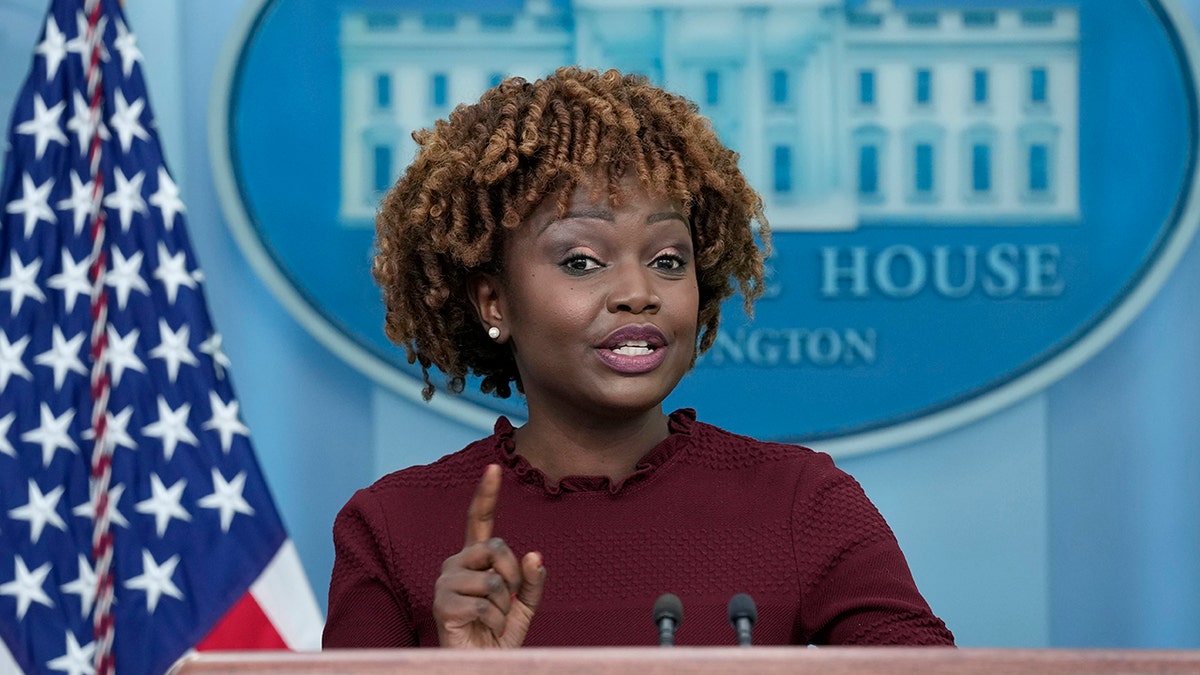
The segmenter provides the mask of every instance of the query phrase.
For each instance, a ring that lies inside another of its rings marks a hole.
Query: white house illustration
[[[1078,221],[1079,9],[1074,6],[896,8],[890,0],[850,3],[831,0],[573,0],[568,7],[542,0],[528,0],[518,12],[348,11],[341,17],[342,99],[342,221],[347,226],[369,226],[380,197],[416,153],[411,130],[426,127],[508,75],[536,78],[564,64],[639,72],[697,102],[725,142],[741,154],[743,172],[764,197],[771,226],[777,230],[848,230],[863,224],[957,224],[992,225]]]

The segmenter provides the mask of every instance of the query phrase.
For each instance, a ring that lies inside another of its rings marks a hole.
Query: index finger
[[[492,538],[494,512],[498,497],[501,480],[500,466],[496,464],[491,464],[486,467],[468,511],[466,535],[466,546],[486,541]]]

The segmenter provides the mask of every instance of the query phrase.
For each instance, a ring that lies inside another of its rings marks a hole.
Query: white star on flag
[[[26,335],[20,338],[15,342],[10,342],[8,336],[4,331],[0,331],[0,390],[4,390],[7,386],[10,378],[15,375],[32,381],[32,373],[28,370],[23,361],[23,355],[30,341],[30,336]]]
[[[46,298],[43,292],[36,282],[36,278],[43,263],[40,259],[36,259],[26,265],[21,261],[17,252],[12,250],[10,275],[0,280],[0,291],[10,291],[11,316],[16,316],[26,298],[32,298],[39,302],[45,302]]]
[[[125,487],[122,483],[112,487],[108,492],[107,515],[112,524],[124,527],[130,527],[128,522],[119,509],[119,503],[123,495]],[[72,514],[77,517],[86,518],[90,520],[95,518],[96,506],[95,499],[89,496],[89,500],[76,506],[72,510]]]
[[[140,513],[153,515],[155,519],[156,531],[160,538],[164,535],[172,517],[187,522],[192,521],[189,512],[182,507],[181,501],[187,481],[181,478],[169,488],[165,487],[158,474],[154,473],[151,476],[151,486],[152,494],[151,498],[138,502],[134,509]]]
[[[126,588],[145,591],[148,611],[153,614],[162,595],[166,595],[179,600],[183,600],[183,594],[173,582],[171,578],[180,559],[179,555],[172,556],[161,565],[157,563],[149,550],[143,549],[143,573],[128,580],[124,584]]]
[[[95,651],[95,642],[90,642],[81,647],[72,631],[66,631],[66,654],[46,662],[47,669],[68,673],[68,675],[94,675],[95,671],[92,661]]]
[[[141,193],[145,176],[144,172],[138,172],[131,178],[127,178],[121,168],[117,166],[114,170],[116,184],[114,190],[104,197],[103,203],[105,207],[112,208],[118,211],[122,232],[127,232],[130,226],[133,213],[147,214],[147,207]]]
[[[54,212],[49,206],[48,199],[54,185],[54,179],[48,179],[40,185],[36,184],[27,172],[22,177],[22,197],[9,203],[6,207],[7,213],[24,214],[24,235],[26,239],[30,237],[36,224],[40,221],[45,221],[52,224],[57,223],[57,218]],[[13,251],[14,257],[17,252]]]
[[[70,210],[73,214],[74,233],[77,235],[82,232],[83,227],[89,217],[92,204],[93,181],[84,182],[74,169],[70,173],[70,180],[72,185],[71,196],[58,202],[55,206],[60,210]]]
[[[51,349],[35,356],[34,363],[53,368],[55,390],[61,390],[65,381],[68,372],[75,372],[82,375],[88,375],[87,371],[79,357],[79,353],[86,335],[82,332],[68,341],[63,334],[60,326],[54,325],[52,341],[53,345]]]
[[[44,40],[35,47],[35,54],[44,56],[46,64],[47,80],[51,81],[55,79],[60,64],[66,57],[67,53],[65,36],[61,31],[52,15],[47,21]]]
[[[35,159],[41,159],[50,141],[54,141],[64,146],[68,144],[68,140],[61,127],[59,120],[65,109],[65,102],[60,102],[48,108],[40,95],[35,94],[33,101],[34,105],[33,118],[17,125],[16,130],[19,134],[33,135],[35,139]]]
[[[94,599],[97,579],[96,575],[87,558],[81,552],[78,556],[78,575],[76,579],[59,587],[63,592],[78,595],[81,603],[81,615],[85,618],[90,614]]]
[[[135,64],[143,59],[142,54],[136,45],[136,37],[129,31],[123,22],[118,20],[116,24],[117,30],[117,36],[113,43],[120,56],[122,63],[122,70],[125,77],[129,77]]]
[[[78,55],[82,63],[86,63],[90,58],[89,47],[87,38],[88,28],[88,17],[81,11],[76,13],[76,36],[66,43],[66,52]],[[96,34],[104,35],[108,16],[100,17],[96,30]],[[109,56],[105,43],[100,43],[102,61],[109,61]]]
[[[91,289],[91,285],[88,279],[89,262],[86,256],[81,260],[75,261],[68,250],[64,248],[62,252],[62,270],[57,274],[47,278],[47,286],[63,292],[65,305],[68,312],[73,311],[76,302],[80,295],[89,296]]]
[[[187,325],[181,325],[178,331],[172,331],[164,318],[159,320],[160,344],[149,352],[150,357],[164,360],[168,373],[169,380],[173,383],[177,378],[181,364],[195,366],[200,363],[188,346],[190,330]]]
[[[113,261],[106,278],[106,284],[116,290],[119,309],[124,309],[132,290],[136,290],[147,295],[150,293],[149,287],[141,274],[141,266],[144,255],[142,251],[137,251],[126,260],[119,248],[113,247]]]
[[[212,417],[201,426],[205,430],[217,430],[220,435],[222,449],[227,455],[231,449],[234,434],[248,436],[249,430],[239,419],[239,404],[235,399],[226,405],[215,392],[209,392],[212,413]]]
[[[197,503],[201,507],[219,510],[222,532],[228,532],[235,514],[240,513],[250,516],[254,515],[254,510],[245,500],[242,495],[246,477],[244,472],[238,474],[228,483],[215,467],[212,471],[214,487],[213,493],[201,498]]]
[[[9,510],[10,519],[28,521],[30,528],[30,539],[36,545],[45,527],[49,525],[66,532],[66,524],[57,512],[57,505],[63,494],[65,488],[60,485],[43,494],[34,479],[30,478],[28,482],[28,498],[26,504]]]
[[[41,444],[44,467],[48,467],[56,451],[61,448],[74,452],[78,452],[78,447],[67,432],[75,415],[74,409],[67,408],[61,416],[55,416],[47,403],[41,402],[40,407],[41,422],[39,427],[22,434],[21,440],[30,443]]]
[[[51,564],[47,562],[31,572],[27,567],[22,557],[18,554],[15,558],[14,573],[15,579],[0,585],[0,595],[7,595],[17,598],[17,619],[22,620],[33,601],[48,607],[54,607],[53,603],[42,587],[51,570]]]
[[[132,104],[127,102],[122,91],[118,89],[115,95],[115,111],[111,117],[110,125],[117,135],[123,150],[128,152],[135,136],[144,141],[149,140],[150,136],[139,121],[145,104],[143,99],[136,97]]]
[[[105,360],[112,378],[114,386],[119,386],[123,375],[127,368],[145,374],[146,370],[145,364],[136,356],[136,348],[140,333],[139,329],[133,328],[126,336],[120,336],[115,327],[109,326],[107,330],[108,344],[108,349],[105,354]]]
[[[76,91],[73,96],[73,113],[66,126],[76,137],[81,156],[86,156],[91,139],[94,133],[98,134],[102,141],[108,141],[110,137],[107,127],[99,116],[99,111],[94,111],[80,93]]]
[[[14,458],[17,457],[15,448],[9,440],[8,435],[16,416],[16,412],[12,412],[0,418],[0,454],[4,454]]]
[[[184,204],[180,198],[180,193],[178,188],[164,168],[160,167],[157,174],[158,182],[158,189],[149,199],[150,204],[159,208],[165,228],[169,231],[173,229],[176,214],[186,211]]]
[[[174,255],[170,255],[164,243],[159,242],[158,247],[159,266],[154,273],[154,277],[162,282],[165,287],[169,302],[174,304],[180,286],[185,286],[192,289],[196,289],[196,283],[187,269],[186,252],[180,251]]]
[[[162,439],[164,456],[167,461],[171,460],[177,446],[180,442],[195,446],[199,446],[199,441],[187,425],[191,404],[187,403],[182,404],[178,409],[172,410],[164,397],[160,395],[157,400],[158,420],[146,426],[142,430],[143,435]]]
[[[133,406],[126,406],[122,411],[114,415],[110,412],[106,413],[105,443],[108,448],[124,447],[135,450],[137,446],[135,441],[129,434],[127,429],[133,410]],[[87,429],[80,435],[87,440],[93,440],[96,432],[92,429]]]
[[[212,333],[209,338],[200,344],[199,348],[202,353],[209,355],[213,362],[218,378],[224,379],[225,369],[231,366],[231,362],[227,355],[222,351],[222,336],[218,333]]]

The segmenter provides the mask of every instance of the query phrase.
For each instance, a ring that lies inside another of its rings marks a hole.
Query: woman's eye
[[[600,268],[602,265],[594,258],[590,256],[580,254],[569,257],[560,264],[570,272],[585,272]]]
[[[665,254],[659,256],[652,261],[652,266],[657,269],[667,271],[677,271],[682,269],[687,263],[681,256],[673,254]]]

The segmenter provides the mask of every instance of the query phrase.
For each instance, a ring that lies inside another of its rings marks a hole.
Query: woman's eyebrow
[[[597,207],[577,209],[566,212],[561,218],[550,218],[538,231],[538,235],[542,234],[551,225],[555,223],[573,219],[596,219],[611,222],[615,221],[615,214],[609,209]],[[668,220],[677,220],[690,228],[690,224],[684,216],[676,211],[666,211],[650,214],[646,219],[646,224],[652,224]]]
[[[537,233],[538,235],[542,234],[545,230],[555,223],[578,218],[596,219],[608,221],[615,221],[615,216],[611,210],[597,207],[572,210],[565,213],[560,217],[554,217],[547,220],[539,229]]]
[[[595,208],[586,208],[573,210],[566,212],[560,220],[576,218],[586,218],[610,221],[615,220],[615,216],[611,210],[604,208],[597,207]]]
[[[646,222],[650,224],[673,219],[679,220],[690,227],[688,221],[683,215],[676,211],[668,211],[651,214],[647,217]]]

